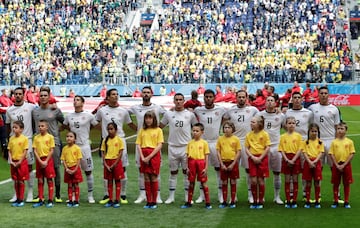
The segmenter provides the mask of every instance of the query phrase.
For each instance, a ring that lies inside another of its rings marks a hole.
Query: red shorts
[[[48,163],[46,167],[44,168],[43,169],[38,161],[36,161],[36,178],[45,178],[49,179],[50,178],[54,178],[56,176],[55,174],[53,158],[51,157],[48,161]],[[42,157],[41,159],[42,161],[46,160],[46,157]]]
[[[73,183],[81,183],[83,180],[82,174],[80,166],[79,166],[74,174],[70,175],[70,174],[66,172],[66,169],[64,172],[64,183],[72,184]],[[71,167],[68,167],[68,169],[73,170],[77,167],[75,166]]]
[[[331,183],[339,185],[341,181],[341,177],[342,177],[344,186],[346,184],[353,184],[352,169],[350,162],[349,164],[345,166],[342,172],[340,172],[333,164],[332,169],[332,174]]]
[[[227,171],[220,169],[220,176],[221,180],[226,181],[224,180],[233,179],[239,179],[240,175],[239,174],[239,166],[237,161],[231,171]],[[232,164],[232,161],[228,162],[223,162],[226,167],[227,167]]]
[[[15,168],[12,164],[11,167],[11,176],[14,181],[22,181],[27,180],[29,179],[29,175],[28,164],[27,159],[24,159],[19,166]],[[14,162],[19,162],[16,160],[14,160]]]
[[[206,164],[205,160],[201,159],[197,160],[198,159],[193,159],[189,158],[188,161],[188,167],[189,171],[188,174],[188,178],[189,182],[195,182],[197,175],[197,181],[201,182],[202,183],[207,182],[207,175],[202,175],[202,172],[205,168]]]
[[[140,171],[141,173],[145,173],[159,175],[160,171],[161,159],[161,155],[160,150],[159,152],[155,154],[153,158],[150,159],[149,163],[146,163],[142,161],[140,163]],[[155,148],[142,148],[142,152],[144,156],[145,157],[146,157],[151,154],[154,149]]]
[[[305,161],[303,170],[302,175],[302,179],[308,181],[309,181],[313,180],[318,181],[322,180],[322,164],[320,159],[316,164],[316,166],[315,168],[311,168],[309,167],[309,163],[306,161]],[[311,159],[314,160],[316,159]]]
[[[301,160],[299,156],[293,165],[291,165],[284,160],[286,159],[282,159],[282,163],[281,170],[282,173],[288,175],[296,175],[300,173],[301,173]],[[296,154],[291,153],[287,153],[286,156],[291,161]]]
[[[119,160],[116,166],[110,171],[104,166],[104,179],[111,180],[120,180],[124,178],[124,170],[122,166],[122,162],[123,161]],[[105,159],[105,163],[109,166],[112,166],[116,161],[116,159]]]
[[[267,155],[266,155],[261,162],[262,163],[257,164],[256,165],[250,157],[248,158],[249,168],[249,173],[250,177],[260,177],[264,178],[269,177],[268,157]],[[262,155],[254,155],[258,157]]]

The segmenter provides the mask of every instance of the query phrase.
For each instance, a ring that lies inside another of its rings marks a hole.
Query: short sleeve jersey
[[[204,133],[202,137],[204,139],[208,141],[216,141],[218,138],[223,116],[225,114],[225,110],[223,107],[215,105],[215,107],[211,109],[208,109],[204,106],[199,107],[195,108],[194,112],[196,115],[200,123],[204,124]]]
[[[82,153],[80,147],[77,145],[75,144],[71,146],[67,145],[63,148],[61,156],[60,160],[61,159],[67,166],[67,167],[71,167],[76,166],[77,162],[82,158]]]
[[[197,120],[194,114],[187,110],[185,109],[181,111],[167,111],[164,115],[161,121],[162,125],[169,125],[169,132],[168,141],[169,145],[174,146],[184,146],[188,144],[188,143],[191,139],[191,126],[195,124]]]
[[[33,148],[36,149],[36,153],[37,153],[39,157],[47,157],[51,149],[55,147],[55,143],[53,135],[52,135],[48,133],[44,135],[39,134],[34,137],[33,144]]]
[[[38,107],[33,110],[33,117],[35,125],[36,126],[38,126],[40,120],[47,120],[49,125],[49,129],[48,130],[50,134],[54,136],[55,142],[56,144],[60,144],[60,135],[59,131],[58,122],[63,123],[64,119],[63,113],[62,113],[60,109],[53,109],[50,107],[44,108]],[[37,128],[36,132],[39,133]]]
[[[140,104],[129,107],[131,108],[128,110],[130,114],[134,114],[136,116],[138,131],[143,127],[144,118],[144,114],[148,111],[152,111],[155,113],[158,123],[160,122],[160,115],[165,113],[166,111],[162,106],[155,104],[151,103],[151,105],[147,106]]]
[[[320,145],[321,140],[317,139],[313,140],[308,140],[308,143],[305,142],[307,141],[303,141],[302,145],[302,149],[303,153],[307,154],[310,159],[314,159],[318,157],[320,153],[326,152],[325,151],[324,145],[323,141]]]
[[[117,132],[120,137],[125,137],[125,134],[123,130],[123,124],[128,124],[132,122],[132,121],[127,110],[121,107],[111,107],[107,105],[103,107],[98,111],[96,115],[96,120],[100,122],[101,122],[102,130],[102,138],[106,138],[108,134],[107,129],[107,125],[112,122],[116,123],[118,127],[118,132]]]
[[[124,147],[123,140],[118,136],[113,137],[115,138],[110,138],[106,141],[106,139],[107,138],[103,139],[103,143],[101,145],[101,151],[104,151],[105,155],[105,159],[116,159],[119,157],[120,151],[124,149]],[[107,145],[107,149],[105,143],[106,142]]]
[[[188,157],[189,158],[201,160],[206,158],[204,157],[210,153],[208,143],[203,139],[196,140],[192,139],[188,144],[186,149],[186,153]]]
[[[219,137],[216,146],[216,150],[219,151],[222,161],[232,161],[235,159],[237,152],[241,150],[241,148],[240,141],[238,137],[234,135],[232,135],[229,137],[228,137],[224,135]]]
[[[266,131],[262,130],[260,132],[256,133],[254,131],[250,131],[246,136],[245,143],[245,147],[249,149],[250,153],[254,155],[260,155],[264,153],[264,151],[267,146],[270,146],[270,139],[269,135]]]
[[[145,129],[141,128],[139,132],[136,140],[136,144],[140,145],[141,148],[156,148],[159,143],[163,143],[164,141],[163,133],[161,129],[159,128],[149,128]]]
[[[24,124],[23,135],[24,135],[29,138],[32,138],[33,136],[32,114],[32,112],[36,106],[32,104],[24,102],[21,106],[17,106],[13,105],[8,108],[6,114],[6,124],[10,124],[11,129],[12,129],[13,123],[15,121],[21,120]],[[11,130],[10,136],[12,137],[13,133]]]
[[[264,130],[268,133],[270,137],[271,145],[276,145],[279,143],[280,139],[280,131],[283,123],[285,119],[285,115],[281,113],[272,113],[266,112],[265,110],[260,112],[256,115],[261,116],[265,117],[264,118]]]
[[[347,138],[341,139],[337,139],[337,138],[333,140],[330,147],[329,154],[333,154],[337,163],[341,162],[345,162],[349,157],[350,155],[355,153],[355,149],[354,144],[352,140],[346,137]]]
[[[288,109],[285,114],[285,119],[288,117],[293,117],[297,120],[296,121],[295,131],[301,134],[303,140],[307,138],[309,124],[313,122],[313,113],[309,110],[305,108],[302,108],[299,110]]]
[[[7,148],[10,150],[11,154],[13,160],[20,160],[25,152],[23,151],[28,149],[28,138],[24,135],[22,134],[18,137],[14,136],[16,135],[11,136]]]
[[[278,151],[281,152],[293,154],[295,154],[301,149],[302,143],[302,136],[298,133],[296,132],[290,133],[292,134],[285,133],[280,136],[280,142],[278,147]]]
[[[65,116],[64,124],[69,126],[70,130],[75,133],[76,133],[76,144],[80,145],[84,145],[89,143],[89,141],[90,127],[98,124],[98,122],[93,115],[87,112],[83,111],[84,112],[76,112],[70,113]]]

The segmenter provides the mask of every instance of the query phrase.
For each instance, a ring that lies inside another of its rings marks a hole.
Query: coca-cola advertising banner
[[[351,94],[347,95],[341,94],[337,94],[339,95],[330,95],[329,98],[329,102],[333,104],[333,105],[340,106],[360,106],[360,95],[353,95]]]

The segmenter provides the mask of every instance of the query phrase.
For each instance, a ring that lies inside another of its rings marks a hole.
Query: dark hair
[[[327,90],[329,93],[329,90],[327,86],[320,86],[322,87],[318,88],[318,92],[319,91],[323,89]]]
[[[215,92],[211,89],[206,89],[204,93],[204,95],[207,94],[213,94],[211,95],[215,96]]]
[[[44,92],[47,92],[50,96],[50,90],[51,92],[50,87],[46,86],[41,86],[40,88],[40,92],[46,91]]]
[[[80,98],[80,100],[84,103],[85,102],[85,98],[83,96],[79,95],[75,95],[74,99],[75,101],[75,98]]]
[[[196,123],[192,126],[194,127],[198,127],[202,130],[200,131],[204,131],[204,125],[202,123],[198,122],[199,123]]]
[[[345,130],[348,130],[348,126],[347,125],[344,121],[342,121],[336,126],[341,126],[345,127]]]
[[[15,122],[14,120],[13,125],[17,125],[21,128],[19,129],[24,129],[24,125],[23,121],[19,120],[16,121]]]
[[[223,132],[224,130],[225,125],[227,125],[232,128],[232,132],[233,134],[236,130],[234,123],[230,121],[225,121],[223,124]]]
[[[112,94],[110,93],[114,91],[118,92],[116,88],[111,88],[113,89],[109,89],[106,93],[106,98],[107,98]]]
[[[111,122],[107,124],[107,128],[111,126],[114,127],[114,128],[117,132],[118,127],[116,123],[115,122]],[[104,150],[105,154],[106,154],[108,150],[108,146],[107,143],[110,137],[109,138],[109,133],[105,139],[105,143],[104,141],[105,145],[105,152]]]
[[[301,93],[297,91],[296,91],[292,93],[292,97],[295,95],[300,95],[302,97]]]
[[[192,90],[191,93],[191,99],[197,100],[196,99],[198,98],[198,94],[196,90]]]
[[[75,132],[71,131],[70,131],[66,134],[72,133],[73,134],[75,139],[77,138],[77,136]]]
[[[25,94],[25,89],[21,87],[18,87],[13,90],[15,92],[16,90],[20,90],[24,93],[22,94]]]
[[[150,93],[153,94],[153,91],[151,87],[149,86],[145,86],[142,88],[142,92],[144,89],[148,89],[152,92]]]
[[[185,99],[183,94],[181,93],[176,93],[174,96],[174,100],[176,96],[182,96],[183,99]]]
[[[147,111],[144,115],[143,129],[152,128],[156,128],[158,127],[158,123],[156,115],[154,111]],[[145,118],[148,118],[146,117],[151,117],[153,120],[152,124],[150,125],[152,126],[147,126],[145,122]]]
[[[320,139],[320,131],[319,126],[315,123],[310,123],[308,129],[308,139],[306,140],[306,144],[309,144],[309,138],[311,137],[309,137],[311,129],[314,128],[316,128],[318,131],[318,142],[320,146],[322,143],[322,141]]]
[[[239,93],[244,92],[247,98],[248,96],[247,91],[246,91],[242,89],[238,90],[236,93],[236,95],[237,97]]]

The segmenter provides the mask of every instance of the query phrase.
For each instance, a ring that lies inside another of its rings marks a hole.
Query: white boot
[[[200,194],[198,198],[195,202],[198,203],[202,203],[203,202],[205,197],[204,196],[204,192],[202,188],[200,190]]]
[[[156,202],[158,204],[162,204],[163,202],[161,198],[160,191],[158,191]]]
[[[10,199],[9,200],[10,203],[14,203],[17,199],[16,193],[14,193],[13,197]]]
[[[175,194],[175,190],[170,190],[168,199],[165,201],[165,204],[170,204],[174,202],[175,202],[175,198],[174,200]]]
[[[274,201],[275,203],[281,205],[285,203],[281,200],[280,195],[280,189],[274,189]]]
[[[95,203],[94,197],[93,196],[93,192],[91,191],[92,192],[88,192],[88,202],[92,204]]]
[[[139,204],[146,200],[146,195],[145,190],[140,190],[139,196],[138,197],[134,202],[135,204]]]

